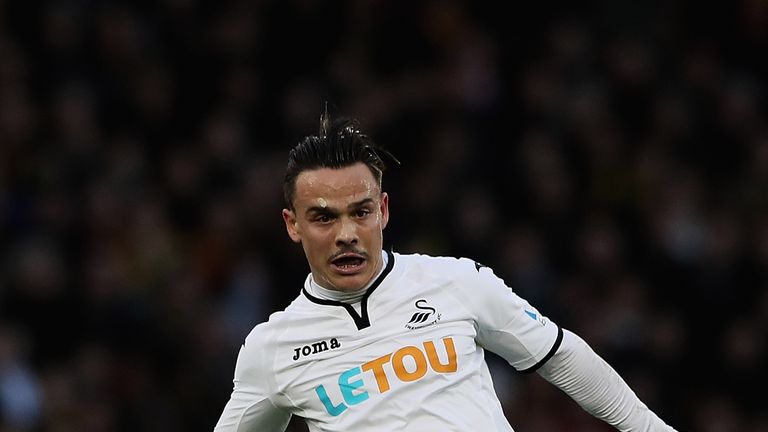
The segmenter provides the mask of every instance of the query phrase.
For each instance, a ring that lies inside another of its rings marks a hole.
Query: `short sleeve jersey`
[[[304,417],[311,431],[512,431],[496,395],[484,357],[484,348],[506,359],[517,371],[533,371],[558,350],[563,331],[514,292],[488,268],[468,259],[389,253],[386,268],[368,289],[357,308],[347,304],[313,297],[306,289],[283,311],[273,314],[267,322],[257,325],[245,340],[235,367],[234,390],[216,427],[216,431],[283,431],[292,415]]]

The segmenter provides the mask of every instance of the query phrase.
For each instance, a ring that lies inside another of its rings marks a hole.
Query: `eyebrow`
[[[338,214],[338,211],[329,207],[313,206],[306,210],[305,214],[317,214],[334,215]],[[346,209],[354,209],[362,207],[369,204],[374,203],[374,199],[369,197],[359,201],[355,202],[348,205]]]

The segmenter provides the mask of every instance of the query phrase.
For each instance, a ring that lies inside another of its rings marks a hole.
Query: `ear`
[[[297,220],[294,211],[284,208],[282,212],[283,219],[285,223],[287,232],[292,241],[296,243],[301,243],[301,236],[297,224]]]
[[[388,195],[386,192],[382,192],[381,195],[380,205],[380,209],[382,217],[382,230],[386,227],[389,219],[388,200]]]

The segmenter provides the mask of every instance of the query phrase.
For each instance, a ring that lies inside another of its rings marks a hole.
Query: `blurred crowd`
[[[462,1],[153,1],[50,0],[41,2],[0,1],[0,432],[211,431],[231,390],[235,356],[248,330],[297,296],[308,270],[301,249],[287,238],[280,215],[283,171],[288,151],[302,136],[316,132],[325,101],[333,114],[359,117],[363,129],[403,163],[386,172],[383,186],[390,194],[392,215],[384,246],[398,251],[470,257],[489,266],[514,289],[560,325],[578,333],[609,361],[653,410],[678,429],[706,432],[768,432],[765,400],[768,330],[768,1],[744,0],[718,5],[696,2],[589,2],[567,8],[547,1],[524,6]],[[488,354],[496,388],[511,424],[519,431],[611,431],[538,376],[521,376],[493,354]],[[288,430],[307,430],[298,418]]]

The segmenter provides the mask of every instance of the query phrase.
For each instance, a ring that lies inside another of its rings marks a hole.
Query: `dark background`
[[[690,1],[588,2],[569,7],[547,1],[521,5],[456,1],[219,1],[168,0],[136,2],[67,0],[35,2],[0,1],[0,431],[211,431],[229,395],[236,353],[249,329],[296,296],[308,270],[301,249],[289,241],[280,216],[282,176],[288,150],[304,135],[316,132],[325,100],[334,114],[359,117],[364,130],[403,161],[384,174],[393,212],[384,245],[397,251],[466,256],[488,265],[514,289],[556,322],[582,336],[620,372],[649,406],[680,431],[768,431],[764,397],[768,308],[768,135],[765,78],[768,74],[768,1],[744,0],[713,5]],[[489,354],[496,387],[512,425],[520,431],[610,431],[538,376],[521,376]],[[290,431],[307,430],[296,420]]]

